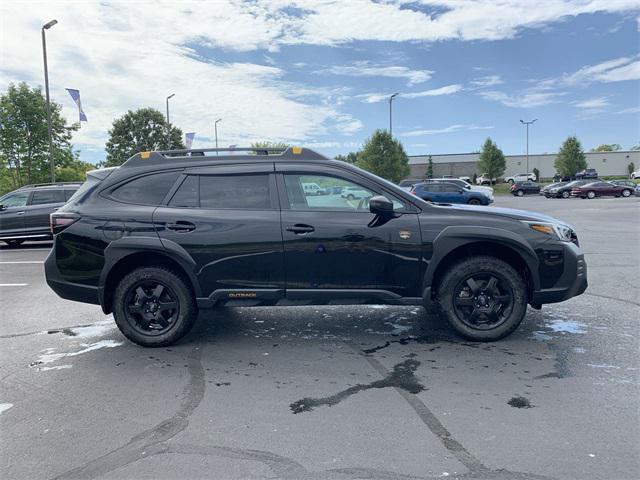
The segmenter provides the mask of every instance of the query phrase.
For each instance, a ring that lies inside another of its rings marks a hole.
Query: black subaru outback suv
[[[45,263],[48,285],[63,298],[100,305],[105,313],[111,312],[124,336],[143,346],[167,346],[191,330],[199,309],[222,305],[330,304],[375,303],[414,305],[437,303],[449,322],[463,337],[481,341],[497,340],[513,332],[524,318],[528,303],[535,308],[581,294],[587,287],[586,265],[573,229],[559,220],[530,212],[498,208],[428,203],[376,176],[341,161],[330,160],[310,150],[294,147],[284,150],[254,151],[250,149],[186,151],[141,152],[113,171],[93,171],[78,195],[50,217],[55,243]],[[310,195],[304,185],[315,184],[331,193],[348,189],[361,192],[351,200],[337,193]]]

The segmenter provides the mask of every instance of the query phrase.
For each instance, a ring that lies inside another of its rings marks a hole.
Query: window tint
[[[303,209],[338,211],[369,211],[368,199],[377,194],[369,189],[350,181],[337,177],[325,175],[286,174],[284,178],[290,208],[294,210],[305,210]],[[399,209],[403,208],[404,204],[390,197],[394,204],[394,208]]]
[[[188,175],[176,192],[169,203],[170,206],[179,207],[198,207],[199,187],[199,177],[194,175]]]
[[[423,190],[429,192],[441,192],[442,190],[442,184],[430,183],[424,186],[423,185]]]
[[[445,192],[457,192],[461,189],[458,186],[450,184],[443,184],[442,187],[442,191]]]
[[[181,172],[177,171],[170,172],[147,175],[133,180],[119,187],[111,193],[112,197],[118,200],[130,203],[152,205],[158,205],[164,198],[177,179]]]
[[[269,177],[266,173],[258,175],[236,175],[200,176],[200,207],[216,209],[271,209],[269,182]]]
[[[5,207],[25,207],[29,196],[28,192],[15,193],[17,194],[10,195],[1,200],[0,199],[0,203]]]
[[[65,202],[64,191],[59,189],[57,190],[40,190],[34,191],[31,201],[31,205],[37,205],[55,203],[61,203]]]

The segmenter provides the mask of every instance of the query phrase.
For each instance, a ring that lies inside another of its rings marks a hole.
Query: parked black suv
[[[52,238],[49,222],[49,215],[63,205],[80,187],[82,183],[78,182],[69,183],[68,182],[27,185],[0,197],[0,239],[11,246],[17,246],[28,240],[44,240]]]
[[[522,321],[529,303],[535,308],[581,294],[587,288],[586,265],[573,229],[559,220],[526,211],[463,205],[439,205],[427,203],[389,182],[345,162],[330,160],[310,150],[295,147],[263,153],[249,149],[235,149],[234,154],[220,155],[224,150],[150,152],[136,154],[117,170],[93,173],[79,194],[50,218],[56,241],[44,265],[49,286],[63,298],[101,305],[105,313],[113,312],[118,328],[132,341],[144,346],[168,346],[190,331],[199,309],[218,305],[383,303],[409,306],[437,302],[450,323],[463,337],[483,341],[497,340],[513,332]],[[366,192],[352,200],[335,193],[319,196],[305,195],[304,184],[315,183],[333,192],[336,186]]]

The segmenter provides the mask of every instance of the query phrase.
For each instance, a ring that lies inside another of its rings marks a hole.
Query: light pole
[[[392,135],[392,102],[395,97],[400,94],[397,92],[393,94],[392,94],[389,99],[389,131],[391,137]]]
[[[219,118],[214,122],[215,138],[215,142],[216,150],[218,147],[218,137],[217,124],[223,119]],[[215,153],[218,154],[218,152]]]
[[[53,152],[52,133],[51,115],[50,98],[48,78],[47,53],[46,52],[46,42],[45,29],[46,31],[59,22],[54,19],[43,25],[41,31],[42,35],[43,55],[44,64],[45,86],[46,95],[47,113],[49,148],[49,155],[51,171],[51,182],[55,183],[55,169]]]
[[[528,175],[529,171],[529,125],[532,125],[535,121],[536,123],[537,119],[534,119],[530,121],[526,121],[520,120],[521,123],[526,126],[526,172]]]
[[[166,98],[166,112],[167,132],[167,148],[169,149],[171,148],[170,137],[170,129],[169,108],[169,99],[170,99],[176,95],[172,94],[167,97]]]

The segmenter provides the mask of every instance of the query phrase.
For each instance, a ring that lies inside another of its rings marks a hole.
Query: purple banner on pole
[[[185,133],[185,143],[186,149],[190,149],[192,148],[192,144],[195,136],[195,132]]]
[[[78,107],[79,113],[79,121],[87,121],[87,118],[82,108],[82,107],[79,90],[75,89],[71,89],[67,88],[66,90],[68,91],[71,97]]]

